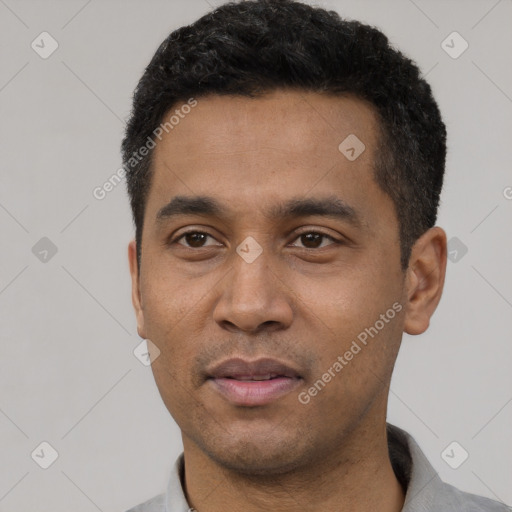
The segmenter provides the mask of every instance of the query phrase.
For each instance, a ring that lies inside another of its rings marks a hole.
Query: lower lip
[[[216,378],[210,379],[218,392],[235,405],[244,406],[258,406],[267,404],[285,395],[295,389],[300,384],[301,378],[278,377],[273,379],[260,381],[244,381],[228,378]]]

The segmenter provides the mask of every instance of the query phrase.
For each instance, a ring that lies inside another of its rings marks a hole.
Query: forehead
[[[353,96],[337,96],[304,91],[277,90],[255,98],[214,95],[199,98],[197,106],[182,118],[179,123],[163,135],[163,144],[157,144],[156,157],[171,146],[178,158],[193,157],[197,152],[214,154],[238,151],[246,152],[275,149],[303,156],[327,150],[338,157],[338,146],[349,134],[358,135],[371,150],[376,132],[377,122],[373,107],[368,103]],[[179,104],[174,106],[169,114],[180,108]]]
[[[214,196],[232,210],[253,212],[290,198],[334,195],[349,203],[364,203],[370,196],[380,195],[380,191],[373,178],[373,166],[378,131],[377,118],[371,106],[358,98],[327,95],[302,91],[275,91],[260,97],[252,98],[237,96],[208,96],[197,99],[197,104],[157,143],[153,157],[153,174],[146,212],[155,219],[159,210],[176,196]],[[376,207],[382,198],[372,197]],[[173,114],[180,105],[175,105],[169,115]]]

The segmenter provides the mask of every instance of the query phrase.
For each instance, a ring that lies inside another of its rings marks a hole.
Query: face
[[[384,421],[388,385],[402,336],[408,296],[405,273],[401,270],[398,223],[392,201],[373,180],[373,167],[377,137],[376,118],[371,108],[361,100],[301,92],[277,91],[256,99],[228,96],[199,97],[197,106],[156,145],[153,162],[154,173],[145,211],[140,274],[137,270],[134,243],[129,248],[139,335],[155,344],[161,352],[151,366],[163,401],[182,431],[185,448],[196,449],[224,467],[247,473],[280,473],[326,458],[363,420],[368,425]]]

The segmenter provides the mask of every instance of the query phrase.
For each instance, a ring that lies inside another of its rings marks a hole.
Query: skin
[[[337,97],[309,92],[280,90],[255,99],[231,96],[203,96],[190,114],[156,145],[153,162],[154,173],[145,211],[140,272],[137,266],[135,241],[129,243],[132,295],[140,336],[150,340],[162,351],[151,367],[163,401],[181,429],[185,456],[185,492],[190,505],[200,512],[218,512],[227,510],[262,511],[400,511],[405,497],[389,462],[385,429],[388,388],[403,333],[419,334],[425,331],[441,297],[446,267],[446,235],[440,227],[431,228],[415,243],[407,271],[401,270],[398,223],[393,202],[373,180],[373,164],[378,134],[375,114],[368,104],[353,97]],[[206,368],[230,357],[252,359],[270,356],[301,370],[300,387],[270,404],[257,407],[236,406],[224,399],[206,378]],[[396,302],[403,308],[307,405],[298,401],[298,394],[309,389],[350,347],[364,329],[373,325]],[[270,217],[270,208],[293,198],[320,199],[335,196],[355,210],[359,222],[319,215]],[[227,209],[224,216],[185,214],[157,222],[157,212],[176,196],[211,196]],[[356,134],[367,148],[355,161],[349,161],[337,148],[349,134]],[[240,257],[235,249],[250,235],[264,251],[250,264]],[[180,237],[188,229],[211,235]],[[326,237],[302,236],[307,233],[324,233]]]

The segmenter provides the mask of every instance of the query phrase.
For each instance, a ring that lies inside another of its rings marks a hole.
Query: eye
[[[320,232],[313,232],[306,232],[299,235],[295,240],[299,240],[302,244],[302,248],[311,249],[316,249],[341,242],[328,235]],[[326,244],[323,242],[327,241],[331,242]]]
[[[213,236],[205,232],[196,230],[191,230],[180,235],[170,242],[192,249],[215,246],[223,246]],[[300,244],[291,244],[297,247],[308,249],[319,249],[331,245],[341,243],[333,237],[321,232],[312,231],[302,233],[294,240],[299,240]]]
[[[218,246],[223,245],[215,241],[217,240],[207,233],[199,231],[189,231],[182,234],[173,241],[173,243],[177,243],[186,247],[191,248],[197,248],[206,247],[214,245]],[[214,243],[207,243],[207,240],[214,241]]]

